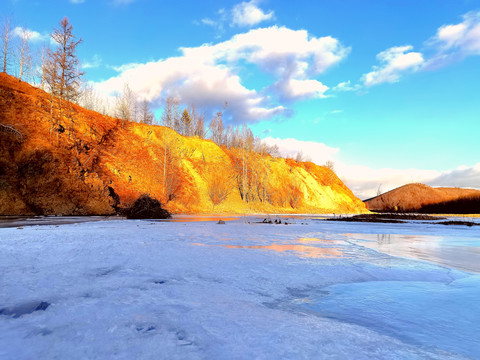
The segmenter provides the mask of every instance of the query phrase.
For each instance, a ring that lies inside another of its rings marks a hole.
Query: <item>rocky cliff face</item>
[[[5,74],[0,74],[0,215],[32,214],[61,214],[66,215],[111,214],[119,207],[127,206],[142,194],[148,194],[160,200],[170,212],[179,213],[358,213],[367,211],[364,204],[328,169],[308,162],[302,163],[240,150],[221,147],[208,140],[182,136],[168,128],[128,122],[101,115],[73,104],[61,101],[42,91]]]

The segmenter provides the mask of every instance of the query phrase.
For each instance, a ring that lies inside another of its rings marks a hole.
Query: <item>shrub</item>
[[[164,219],[171,218],[171,214],[167,210],[163,209],[161,204],[158,200],[147,195],[141,195],[133,204],[131,207],[126,210],[126,215],[128,219]]]

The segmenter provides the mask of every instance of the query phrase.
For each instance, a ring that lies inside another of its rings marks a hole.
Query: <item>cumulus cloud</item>
[[[459,187],[480,188],[480,162],[475,165],[471,167],[461,166],[453,170],[443,172],[435,178],[427,182],[428,185],[435,186],[452,186]]]
[[[351,165],[339,162],[335,166],[337,174],[354,193],[358,197],[362,200],[376,196],[380,186],[382,193],[406,184],[416,182],[427,183],[442,174],[436,170],[410,169],[400,169],[386,168],[376,169],[365,166],[357,165]]]
[[[410,45],[404,46],[392,47],[378,54],[377,59],[383,64],[380,66],[375,66],[371,72],[364,74],[362,78],[364,85],[368,87],[386,82],[393,83],[399,80],[400,76],[408,72],[413,72],[420,69],[425,60],[422,53],[410,51],[414,48]]]
[[[280,95],[284,100],[295,100],[318,97],[317,98],[327,97],[323,94],[330,88],[317,80],[306,80],[286,79],[285,81],[281,81],[274,85],[274,88]]]
[[[274,15],[274,11],[265,12],[257,6],[258,1],[252,0],[248,2],[242,2],[236,5],[232,10],[233,25],[244,26],[253,26],[258,24],[263,21],[272,19]]]
[[[480,188],[480,163],[470,167],[462,166],[452,170],[443,171],[419,169],[401,169],[385,168],[375,169],[370,167],[359,165],[350,165],[338,160],[340,149],[329,146],[323,143],[310,141],[302,141],[295,139],[283,139],[268,137],[263,140],[269,145],[278,145],[281,155],[294,157],[299,152],[319,165],[323,165],[329,160],[334,162],[335,171],[337,174],[354,193],[358,197],[363,200],[376,196],[380,186],[382,193],[406,184],[417,182],[424,183],[431,186],[439,186],[473,188]]]
[[[464,188],[480,188],[480,162],[472,167],[468,167],[462,166],[456,169],[444,171],[417,169],[396,169],[388,168],[374,169],[369,167],[356,165],[349,165],[338,161],[335,166],[337,173],[351,190],[362,200],[376,196],[379,186],[383,192],[385,192],[409,183],[423,183],[432,186],[463,187]]]
[[[286,157],[294,157],[300,152],[307,157],[313,162],[317,164],[322,165],[327,162],[335,159],[335,155],[339,152],[339,148],[331,147],[323,143],[311,141],[304,141],[292,138],[281,139],[279,138],[268,137],[261,140],[271,146],[276,145],[278,146],[280,154]]]
[[[368,87],[386,82],[393,83],[398,81],[403,74],[424,70],[434,70],[469,56],[480,55],[480,11],[474,11],[463,15],[463,21],[457,24],[450,24],[439,27],[435,35],[425,43],[427,56],[419,52],[410,51],[414,48],[410,45],[393,47],[378,54],[377,57],[381,64],[380,66],[374,66],[372,71],[363,75],[362,78],[363,85]],[[349,82],[337,84],[332,90],[341,91],[349,91],[354,89],[349,86]]]
[[[251,30],[247,33],[237,34],[229,40],[215,44],[205,44],[199,47],[181,48],[181,56],[156,61],[143,64],[129,64],[117,67],[118,75],[97,85],[100,90],[110,94],[123,88],[123,83],[128,83],[130,87],[142,97],[154,102],[168,96],[174,96],[184,103],[190,103],[205,107],[221,106],[227,100],[228,110],[237,122],[252,122],[278,115],[288,115],[290,110],[272,100],[272,95],[277,95],[281,99],[297,99],[309,97],[321,97],[328,87],[311,77],[321,73],[341,60],[348,52],[348,48],[343,47],[338,40],[331,37],[313,37],[303,30],[291,30],[286,27],[273,27]],[[239,62],[246,62],[257,66],[259,70],[272,74],[276,80],[274,84],[259,91],[245,87],[235,69]]]
[[[17,37],[22,38],[25,36],[27,37],[28,41],[33,42],[39,42],[48,40],[51,37],[47,34],[42,34],[36,31],[21,27],[15,27],[12,32],[13,36]]]

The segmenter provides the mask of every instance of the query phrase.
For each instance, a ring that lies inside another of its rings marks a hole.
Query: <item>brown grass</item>
[[[408,184],[390,191],[379,196],[364,201],[370,211],[378,211],[418,212],[423,208],[437,204],[451,202],[463,198],[480,196],[480,190],[443,187],[435,188],[422,184],[417,183],[413,184]]]

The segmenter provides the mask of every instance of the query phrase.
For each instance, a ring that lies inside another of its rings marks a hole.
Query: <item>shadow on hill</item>
[[[420,208],[417,212],[424,213],[451,214],[480,214],[480,196],[476,197],[467,197],[449,201],[446,201],[434,204],[425,205]]]

